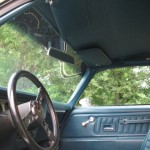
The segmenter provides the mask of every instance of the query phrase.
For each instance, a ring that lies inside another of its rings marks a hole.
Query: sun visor
[[[89,49],[77,51],[78,54],[88,65],[93,66],[100,66],[109,65],[111,64],[111,60],[107,57],[101,49],[95,48],[91,48],[93,49]]]

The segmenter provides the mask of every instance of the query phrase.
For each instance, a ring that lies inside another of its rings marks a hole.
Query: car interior
[[[0,79],[0,150],[95,150],[150,150],[150,56],[150,0],[95,0],[91,1],[87,0],[0,0]]]

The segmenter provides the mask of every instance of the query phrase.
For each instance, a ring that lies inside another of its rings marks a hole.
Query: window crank
[[[85,127],[86,125],[95,121],[95,118],[91,116],[92,117],[88,118],[90,119],[84,122],[82,122],[82,126]]]

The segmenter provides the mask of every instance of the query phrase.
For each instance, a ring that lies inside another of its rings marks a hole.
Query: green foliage
[[[120,105],[141,104],[149,104],[150,102],[150,80],[149,75],[150,77],[150,67],[146,66],[148,67],[140,67],[122,68],[104,71],[97,74],[96,74],[83,94],[82,97],[87,97],[89,98],[92,105]]]
[[[80,81],[80,77],[65,79],[61,76],[60,71],[60,62],[51,57],[46,55],[46,51],[44,47],[38,44],[37,41],[33,40],[31,36],[28,34],[22,31],[15,25],[10,23],[5,25],[1,27],[0,32],[0,54],[1,52],[0,58],[1,62],[0,63],[0,74],[1,78],[0,83],[1,86],[6,86],[9,79],[11,75],[15,72],[19,70],[27,70],[31,72],[37,76],[44,85],[51,97],[53,101],[54,100],[62,102],[67,102],[70,96],[75,88],[76,84]],[[28,79],[22,78],[19,82],[17,86],[18,89],[21,90],[28,92],[37,93],[37,88],[30,82],[26,80]]]

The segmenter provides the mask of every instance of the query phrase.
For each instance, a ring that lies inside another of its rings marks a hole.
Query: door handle
[[[85,127],[86,125],[95,121],[95,118],[91,116],[87,121],[83,122],[82,121],[82,126]]]
[[[150,119],[146,119],[136,120],[122,119],[124,120],[120,120],[120,124],[131,124],[144,123],[150,123]]]

